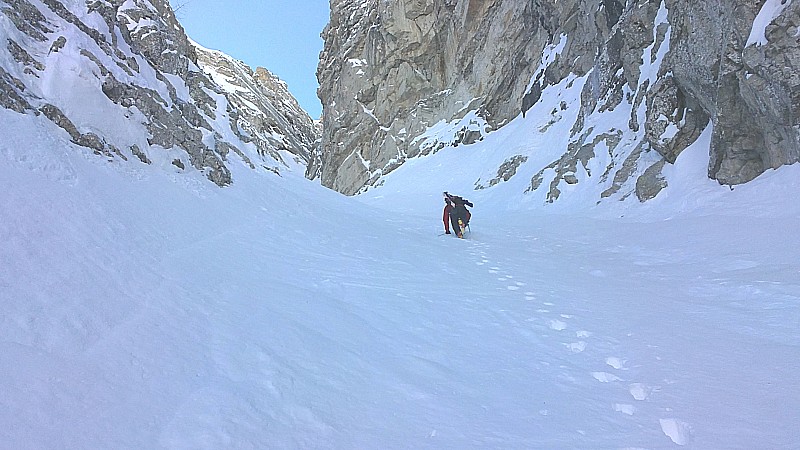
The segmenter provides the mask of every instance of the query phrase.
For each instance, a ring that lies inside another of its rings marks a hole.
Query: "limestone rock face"
[[[323,184],[349,195],[367,189],[406,160],[447,146],[468,145],[527,111],[548,111],[552,118],[542,133],[561,120],[571,120],[570,135],[563,147],[563,157],[551,161],[555,179],[532,179],[531,190],[550,185],[547,202],[559,199],[559,183],[580,183],[575,173],[599,156],[607,167],[597,181],[604,184],[602,197],[635,195],[642,201],[656,196],[667,184],[659,173],[709,128],[710,134],[708,176],[724,184],[744,184],[767,169],[800,161],[800,77],[799,2],[780,0],[698,2],[693,0],[393,0],[331,0],[331,21],[323,33],[325,44],[318,71],[323,112],[323,139],[309,169],[309,176],[320,176]],[[577,102],[543,96],[550,89],[568,90],[580,86]],[[613,127],[599,117],[614,117]],[[438,138],[430,138],[435,127]]]
[[[291,152],[304,165],[320,132],[307,115],[302,112],[283,86],[266,72],[244,73],[242,79],[250,77],[236,95],[225,91],[198,67],[198,51],[187,37],[166,0],[97,0],[75,1],[43,0],[1,0],[0,10],[0,106],[18,113],[34,115],[59,129],[65,140],[111,160],[158,165],[166,170],[196,170],[221,187],[232,183],[232,164],[243,164],[252,168],[275,170],[275,162],[281,163],[280,150]],[[248,111],[243,108],[240,98],[256,100]],[[255,109],[262,108],[265,119],[257,122]]]
[[[440,146],[472,143],[519,112],[519,102],[508,97],[513,93],[520,99],[527,86],[532,64],[548,34],[529,2],[420,0],[392,2],[333,0],[331,21],[323,33],[325,44],[318,72],[321,87],[319,92],[323,105],[323,141],[319,162],[323,184],[350,195],[411,158],[435,150]],[[427,129],[442,120],[452,126],[457,137],[448,143],[414,140]],[[514,35],[540,38],[527,40],[513,39]],[[515,64],[505,66],[504,62],[514,60]]]

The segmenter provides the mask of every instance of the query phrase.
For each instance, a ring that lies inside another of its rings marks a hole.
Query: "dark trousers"
[[[460,233],[461,230],[458,224],[458,220],[461,219],[466,227],[468,222],[469,213],[465,207],[461,206],[459,207],[457,206],[451,211],[450,216],[451,224],[453,229],[456,233]]]

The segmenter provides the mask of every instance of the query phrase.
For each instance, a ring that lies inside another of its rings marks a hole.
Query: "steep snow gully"
[[[686,212],[686,197],[673,197],[649,209],[638,204],[551,212],[546,208],[512,209],[526,200],[497,190],[460,191],[476,203],[470,239],[439,236],[443,188],[434,176],[422,182],[400,169],[381,187],[354,199],[340,196],[287,171],[283,177],[242,168],[234,185],[220,190],[198,174],[107,161],[53,139],[29,118],[10,115],[2,119],[27,133],[0,142],[0,387],[0,447],[11,448],[672,448],[794,448],[800,443],[795,426],[800,420],[800,314],[800,243],[796,203],[798,167],[788,167],[713,198]],[[418,164],[438,165],[437,154]]]

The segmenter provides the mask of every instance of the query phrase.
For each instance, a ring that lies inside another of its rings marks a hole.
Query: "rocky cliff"
[[[297,105],[280,82],[265,70],[253,71],[216,53],[198,49],[189,41],[166,0],[0,0],[0,107],[35,116],[67,141],[114,161],[127,161],[131,164],[152,164],[179,171],[199,170],[220,187],[232,183],[231,164],[242,164],[253,169],[279,171],[287,152],[305,165],[319,132],[313,122]],[[198,66],[198,62],[216,78],[228,70],[237,74],[223,88]]]
[[[314,121],[291,94],[286,84],[267,69],[259,67],[254,71],[246,64],[221,52],[207,49],[195,44],[199,66],[224,90],[229,101],[234,106],[239,127],[249,139],[253,140],[261,151],[280,161],[282,151],[295,155],[303,165],[307,165],[321,134],[321,123]]]
[[[797,70],[800,65],[800,3],[789,0],[725,0],[701,2],[690,0],[404,0],[331,0],[331,21],[323,34],[325,45],[318,70],[323,111],[323,140],[308,173],[321,177],[323,184],[350,195],[366,189],[410,158],[435,152],[446,146],[468,145],[515,119],[534,113],[543,124],[537,130],[544,138],[559,121],[570,121],[569,135],[563,138],[563,156],[533,169],[528,192],[541,191],[549,202],[557,200],[565,184],[576,184],[582,179],[604,186],[601,197],[651,199],[667,186],[660,173],[706,130],[710,132],[708,176],[723,184],[743,184],[766,170],[800,161],[800,77]],[[516,169],[534,160],[535,149],[523,151],[497,168],[497,183],[524,172]],[[479,179],[475,189],[491,187]]]

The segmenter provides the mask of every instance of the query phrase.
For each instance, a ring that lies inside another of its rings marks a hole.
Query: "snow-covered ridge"
[[[109,159],[129,164],[145,164],[177,172],[198,171],[219,186],[233,183],[231,168],[236,165],[275,172],[298,165],[303,172],[316,137],[314,127],[284,127],[285,121],[268,127],[244,121],[239,105],[228,100],[229,94],[198,67],[196,52],[165,0],[140,0],[85,2],[16,0],[0,2],[0,40],[6,44],[0,48],[0,105],[21,114],[35,114],[38,119],[55,125],[53,132],[62,139]],[[286,114],[301,116],[302,112],[285,89],[276,88],[268,114],[281,119]],[[260,139],[262,135],[276,136],[274,140]],[[280,145],[289,140],[293,145]]]
[[[244,63],[219,51],[207,49],[192,41],[198,60],[198,64],[211,79],[220,86],[238,112],[237,120],[239,129],[243,130],[258,146],[261,151],[269,153],[272,157],[281,160],[280,151],[298,157],[302,165],[307,166],[321,133],[319,126],[300,106],[296,100],[289,92],[287,84],[265,68],[258,68],[254,71]]]

